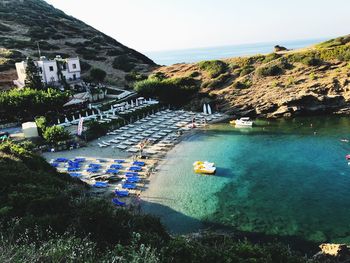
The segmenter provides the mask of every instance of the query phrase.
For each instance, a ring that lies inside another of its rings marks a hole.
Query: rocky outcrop
[[[274,47],[274,52],[288,51],[288,49],[287,48],[282,46],[277,45],[275,46]]]
[[[346,263],[350,262],[350,250],[348,246],[344,244],[322,244],[318,247],[320,247],[321,251],[314,256],[314,258],[315,262],[322,263]]]

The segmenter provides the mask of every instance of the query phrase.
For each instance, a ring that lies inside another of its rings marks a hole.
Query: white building
[[[39,61],[34,61],[35,64],[39,69],[40,74],[42,78],[42,83],[50,85],[58,86],[62,85],[64,79],[68,84],[73,83],[80,81],[81,69],[80,65],[79,58],[72,58],[62,59],[59,55],[53,60],[49,60],[45,57],[41,57]],[[19,87],[23,87],[25,83],[26,75],[25,71],[28,64],[24,61],[15,64],[17,72],[18,79],[13,82]]]

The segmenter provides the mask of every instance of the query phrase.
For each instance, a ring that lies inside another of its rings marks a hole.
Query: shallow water
[[[154,176],[145,195],[144,210],[159,216],[171,231],[181,233],[195,231],[203,227],[203,221],[220,224],[243,231],[282,236],[296,236],[308,240],[320,242],[324,241],[343,242],[350,241],[350,168],[344,157],[350,150],[350,143],[341,142],[340,139],[350,137],[350,119],[345,117],[316,117],[291,120],[281,120],[272,122],[258,121],[255,128],[237,129],[227,124],[216,124],[189,137],[168,154],[168,158],[160,168],[160,173]],[[192,169],[192,163],[197,160],[206,160],[217,163],[217,172],[215,176],[204,176],[195,174]]]

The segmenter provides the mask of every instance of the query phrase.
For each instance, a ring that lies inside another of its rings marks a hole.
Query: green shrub
[[[108,50],[106,53],[107,56],[117,56],[125,54],[125,52],[121,50],[117,49],[111,49],[113,50]]]
[[[43,134],[43,137],[46,141],[47,142],[52,145],[57,145],[61,142],[63,142],[69,140],[71,137],[68,131],[66,131],[63,127],[55,125],[54,126],[48,127],[45,130]]]
[[[46,114],[51,111],[56,112],[60,112],[63,106],[67,101],[69,95],[68,93],[59,91],[55,89],[41,90],[37,90],[26,88],[22,89],[13,89],[6,91],[0,93],[0,119],[7,120],[28,120],[32,119],[36,116],[42,116]]]
[[[120,55],[114,59],[112,64],[113,68],[124,71],[129,72],[133,70],[135,66],[131,61],[130,63],[130,58],[126,55]]]
[[[252,83],[250,80],[246,80],[242,81],[236,81],[233,85],[234,88],[239,89],[246,89],[250,87],[251,87]]]
[[[266,55],[263,61],[264,63],[268,63],[281,57],[281,55],[276,53],[271,53],[267,55]]]
[[[246,66],[245,66],[241,69],[240,74],[240,76],[244,76],[248,74],[249,74],[255,70],[256,69],[252,66],[248,65]]]
[[[100,123],[96,121],[92,121],[87,124],[87,133],[89,138],[97,138],[106,135],[106,134],[108,131],[108,127],[106,124]]]
[[[126,73],[125,80],[130,81],[139,81],[147,79],[147,76],[146,76],[135,71],[133,71],[131,72],[127,74]]]
[[[208,73],[210,76],[210,77],[214,78],[225,72],[227,69],[227,65],[225,62],[218,60],[213,60],[209,61],[203,61],[198,63],[199,68],[204,71]]]
[[[271,76],[277,76],[283,74],[283,70],[279,65],[273,64],[275,65],[269,65],[263,66],[257,69],[257,72],[258,76],[262,77]]]
[[[103,82],[107,74],[104,70],[97,68],[93,68],[92,70],[91,68],[90,75],[91,79],[97,82]]]
[[[195,80],[191,78],[176,78],[159,80],[158,78],[152,78],[134,83],[134,87],[135,91],[146,97],[154,97],[159,98],[163,102],[175,105],[179,105],[184,103],[191,99],[192,96],[197,92],[199,88]]]
[[[36,126],[37,124],[38,131],[40,136],[44,136],[43,135],[48,125],[46,118],[43,116],[39,117],[35,119]]]
[[[320,59],[316,57],[313,57],[309,56],[304,58],[300,61],[304,64],[308,66],[318,66],[323,64],[323,61]]]

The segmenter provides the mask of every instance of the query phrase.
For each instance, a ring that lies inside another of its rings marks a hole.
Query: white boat
[[[212,112],[211,108],[209,104],[207,104],[207,111],[210,116],[212,113]]]
[[[243,117],[235,121],[235,126],[244,127],[252,127],[253,125],[253,121],[251,121],[249,117]]]
[[[207,109],[206,104],[203,104],[203,111],[204,115],[205,115],[209,114],[207,113]]]

